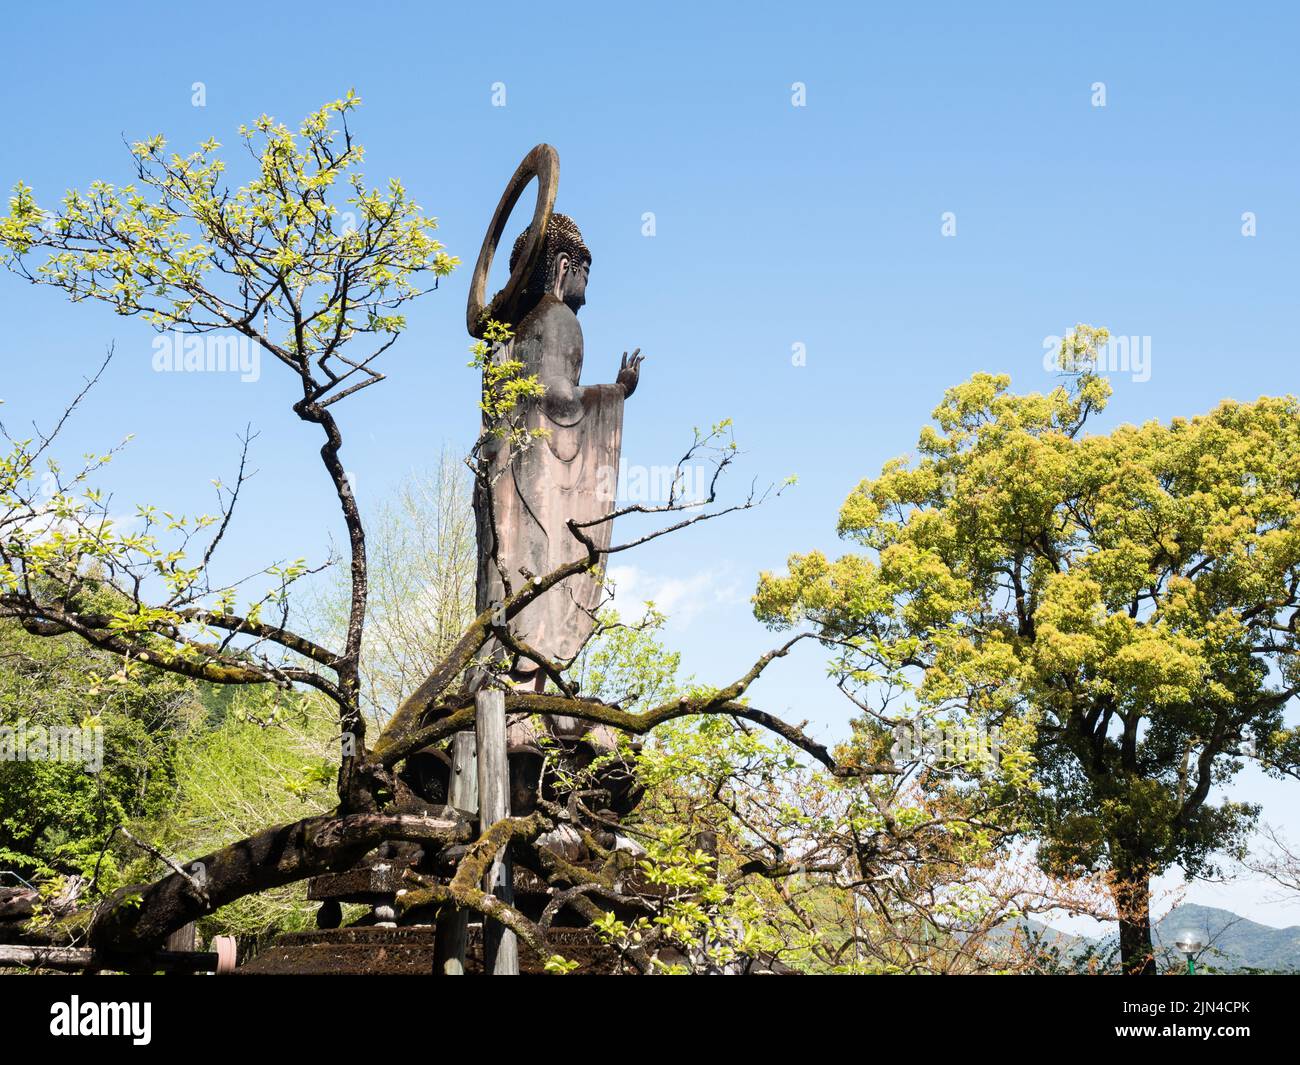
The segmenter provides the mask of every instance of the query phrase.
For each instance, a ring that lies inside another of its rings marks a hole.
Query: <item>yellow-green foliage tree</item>
[[[820,553],[791,556],[786,575],[763,575],[756,597],[757,615],[778,627],[807,621],[838,654],[836,671],[863,711],[861,729],[884,745],[900,719],[1031,731],[1036,784],[1023,809],[1038,832],[1040,862],[1054,872],[1105,870],[1118,912],[1125,971],[1150,972],[1149,881],[1175,864],[1193,875],[1240,841],[1257,811],[1212,795],[1253,755],[1269,772],[1294,774],[1300,764],[1300,739],[1283,725],[1283,707],[1300,692],[1297,622],[1300,591],[1300,405],[1294,397],[1223,403],[1207,415],[1087,434],[1087,419],[1106,405],[1110,385],[1093,371],[1107,333],[1080,325],[1061,345],[1066,382],[1048,394],[1012,394],[1007,377],[982,374],[949,391],[920,436],[918,461],[897,460],[852,492],[840,514],[839,533],[863,549],[832,561]]]
[[[7,593],[10,612],[75,632],[102,649],[134,659],[148,642],[153,666],[218,683],[292,682],[314,686],[340,705],[343,729],[364,742],[361,663],[368,579],[364,526],[340,454],[344,439],[333,405],[384,379],[375,364],[406,328],[405,306],[458,264],[434,236],[437,225],[393,178],[382,188],[368,186],[361,169],[365,150],[353,140],[347,117],[361,102],[352,91],[308,115],[295,130],[265,115],[238,133],[254,164],[251,180],[232,188],[221,144],[211,138],[186,155],[170,151],[160,134],[132,145],[137,179],[121,187],[102,181],[66,192],[57,211],[41,208],[30,186],[18,182],[0,228],[7,266],[32,282],[64,290],[73,301],[97,300],[160,329],[192,334],[223,330],[245,337],[288,370],[302,391],[292,410],[301,420],[319,426],[324,438],[320,453],[347,527],[351,587],[342,652],[330,652],[287,634],[283,623],[262,624],[267,598],[240,608],[234,590],[210,587],[206,568],[227,524],[239,488],[236,484],[220,517],[206,516],[186,522],[145,509],[145,533],[121,537],[104,513],[88,535],[9,536],[0,559],[0,591]],[[53,614],[20,586],[24,573],[81,574],[92,563],[110,585],[134,567],[164,587],[161,601],[146,603],[139,596],[108,625],[111,635],[76,622],[70,595]],[[233,632],[258,635],[333,671],[328,681],[316,669],[281,670],[250,660],[230,669],[180,629],[198,622],[204,636]],[[19,485],[50,441],[18,442],[0,489]],[[160,547],[158,532],[209,536],[202,558]],[[89,503],[92,513],[100,499],[74,501],[61,483],[49,511],[87,527],[77,502]],[[305,572],[292,564],[270,574],[284,589]],[[347,757],[342,770],[345,790],[356,765]]]

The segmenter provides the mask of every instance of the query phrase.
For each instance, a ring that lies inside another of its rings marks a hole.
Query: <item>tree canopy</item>
[[[1115,880],[1127,965],[1141,965],[1150,954],[1146,887],[1151,876],[1174,864],[1195,875],[1220,851],[1237,845],[1257,812],[1249,805],[1211,797],[1252,756],[1269,772],[1295,774],[1300,765],[1300,737],[1283,726],[1283,707],[1300,692],[1297,621],[1300,594],[1300,404],[1292,397],[1224,403],[1206,415],[1088,433],[1088,420],[1105,406],[1110,386],[1094,369],[1106,332],[1080,326],[1061,343],[1062,385],[1047,394],[1015,395],[1007,377],[979,374],[947,393],[919,440],[917,461],[896,460],[854,490],[841,509],[838,532],[861,549],[832,560],[817,552],[790,557],[788,574],[763,576],[754,602],[759,617],[780,628],[807,621],[835,654],[839,683],[864,712],[860,726],[884,745],[900,720],[996,726],[1006,735],[1028,736],[1034,783],[1019,803],[1040,841],[1042,865],[1060,872],[1106,869]]]

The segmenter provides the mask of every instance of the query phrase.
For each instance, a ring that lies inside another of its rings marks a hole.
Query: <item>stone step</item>
[[[369,926],[284,933],[237,969],[236,974],[377,975],[431,975],[434,949],[434,930],[431,925],[387,928]],[[578,973],[613,974],[620,970],[619,956],[588,929],[553,929],[550,937],[556,952],[579,964]],[[467,974],[482,973],[482,938],[480,925],[471,925],[466,955]],[[521,974],[542,974],[545,962],[521,942],[519,951]]]

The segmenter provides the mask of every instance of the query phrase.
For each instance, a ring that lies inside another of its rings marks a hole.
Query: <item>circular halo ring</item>
[[[516,325],[513,313],[543,251],[545,234],[553,209],[558,189],[559,163],[557,150],[548,144],[539,144],[526,155],[510,180],[500,200],[482,244],[471,281],[467,305],[467,329],[471,336],[482,338],[489,317]],[[485,306],[484,302],[489,271],[506,224],[525,187],[535,177],[537,181],[537,199],[525,247],[504,288]]]

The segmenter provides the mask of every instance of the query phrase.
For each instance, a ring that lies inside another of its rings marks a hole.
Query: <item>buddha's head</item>
[[[575,222],[568,216],[556,213],[551,215],[544,239],[543,248],[538,264],[524,291],[525,302],[531,307],[548,292],[560,299],[576,313],[585,303],[585,293],[592,257]],[[515,241],[509,263],[512,273],[523,251],[529,230],[525,230]]]

